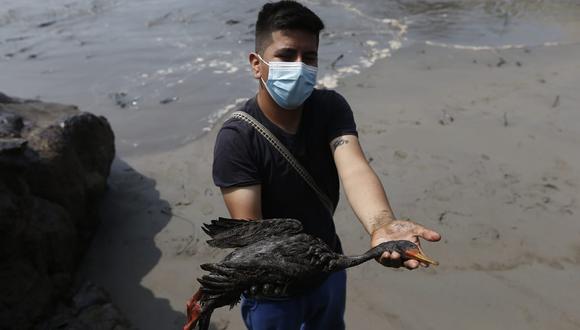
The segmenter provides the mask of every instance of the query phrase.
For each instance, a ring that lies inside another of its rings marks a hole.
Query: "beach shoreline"
[[[349,271],[346,322],[348,329],[491,329],[577,329],[580,321],[575,309],[580,300],[571,289],[580,285],[580,224],[574,221],[580,213],[580,154],[576,151],[580,141],[578,105],[580,101],[580,44],[482,50],[452,49],[419,43],[402,49],[358,75],[341,80],[337,89],[351,103],[367,158],[385,186],[396,214],[401,218],[409,218],[443,233],[442,243],[424,244],[427,253],[440,261],[442,266],[408,272],[383,268],[372,261]],[[219,124],[205,136],[176,150],[144,155],[133,155],[115,160],[110,180],[110,188],[102,207],[102,224],[84,261],[80,275],[108,289],[114,301],[138,329],[177,329],[184,323],[184,303],[198,286],[195,279],[203,274],[198,265],[219,259],[225,253],[208,247],[200,224],[227,213],[219,192],[211,180],[212,151]],[[347,255],[367,250],[369,239],[342,195],[334,220]],[[223,307],[212,316],[213,329],[243,329],[238,307],[231,311]]]

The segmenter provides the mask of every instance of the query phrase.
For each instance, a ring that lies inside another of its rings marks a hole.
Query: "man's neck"
[[[267,91],[262,87],[260,87],[258,92],[257,99],[258,106],[264,115],[274,124],[284,131],[290,134],[295,134],[298,130],[303,109],[303,107],[296,109],[289,110],[281,108],[269,95]]]

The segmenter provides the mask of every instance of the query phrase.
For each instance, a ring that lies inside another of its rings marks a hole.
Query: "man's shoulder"
[[[311,104],[317,107],[329,108],[335,111],[337,107],[351,108],[346,100],[341,94],[334,90],[324,89],[315,89],[312,94],[310,100]]]
[[[232,112],[227,115],[230,117],[226,119],[223,123],[218,134],[223,135],[223,134],[232,135],[249,135],[253,130],[250,126],[246,124],[242,121],[237,119],[231,118],[231,113],[241,111],[249,114],[255,117],[255,111],[252,99],[234,108]]]
[[[312,93],[312,97],[315,99],[327,100],[338,99],[344,99],[344,98],[341,94],[334,90],[328,89],[314,89]]]

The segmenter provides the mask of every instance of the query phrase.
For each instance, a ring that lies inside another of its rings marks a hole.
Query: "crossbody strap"
[[[317,195],[322,203],[329,212],[331,216],[334,214],[334,209],[333,204],[329,198],[322,191],[311,176],[301,164],[296,159],[290,152],[270,131],[253,117],[247,113],[242,111],[236,111],[231,114],[230,118],[238,119],[247,123],[251,126],[267,140],[288,162],[305,181],[314,191]]]

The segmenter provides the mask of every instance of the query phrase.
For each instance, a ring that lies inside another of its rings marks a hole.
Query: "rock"
[[[4,104],[13,103],[14,101],[13,99],[4,94],[0,92],[0,104]]]
[[[112,304],[109,295],[101,288],[89,282],[85,282],[73,298],[73,303],[65,306],[61,306],[60,310],[50,319],[36,326],[36,330],[47,329],[90,330],[119,330],[132,329],[130,323],[122,314],[117,307]]]
[[[20,131],[24,128],[23,117],[11,113],[5,112],[2,113],[0,113],[0,138],[11,137],[20,137]],[[2,95],[0,95],[1,100]]]
[[[109,295],[101,288],[97,287],[91,283],[85,283],[73,298],[74,306],[78,311],[83,310],[93,305],[105,304],[110,302]]]
[[[500,57],[497,64],[495,65],[498,67],[500,67],[507,63],[504,58]]]
[[[115,104],[121,108],[134,108],[134,109],[138,108],[138,102],[139,98],[137,97],[133,97],[129,96],[126,92],[115,92],[110,94],[109,93],[110,98],[114,101]]]
[[[11,138],[7,139],[0,139],[0,155],[7,155],[13,153],[21,153],[24,149],[27,143],[28,142],[24,139],[18,138]]]
[[[179,98],[174,96],[175,97],[169,97],[161,100],[160,103],[161,104],[168,104],[176,101],[180,99]]]
[[[228,25],[235,25],[240,23],[240,21],[235,19],[228,19],[225,23]]]
[[[0,93],[0,305],[0,329],[28,329],[55,312],[55,306],[71,297],[70,288],[77,265],[97,226],[97,206],[105,188],[115,150],[113,133],[106,119],[87,113],[80,112],[77,107],[9,97]]]
[[[454,117],[449,114],[446,110],[442,110],[442,113],[439,120],[439,124],[443,126],[449,125],[454,122]]]
[[[54,25],[54,24],[58,22],[55,20],[51,20],[53,21],[49,21],[41,23],[37,25],[38,28],[42,28]]]

